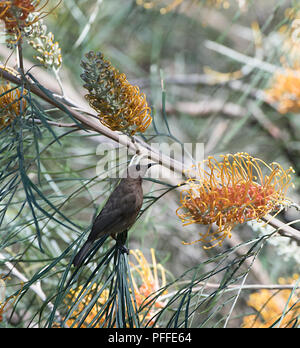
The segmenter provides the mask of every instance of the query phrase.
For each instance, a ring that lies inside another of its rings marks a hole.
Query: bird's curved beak
[[[152,166],[160,164],[158,163],[152,162],[154,163],[149,163],[148,165],[148,169]]]

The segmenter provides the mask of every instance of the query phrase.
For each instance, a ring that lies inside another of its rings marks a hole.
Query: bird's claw
[[[125,252],[128,256],[129,254],[129,250],[125,245],[119,244],[118,247],[120,251],[123,255]]]

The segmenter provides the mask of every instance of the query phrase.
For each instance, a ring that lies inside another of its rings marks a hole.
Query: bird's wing
[[[122,189],[119,185],[113,192],[107,201],[104,207],[95,220],[89,237],[88,239],[93,240],[99,238],[105,234],[111,234],[118,233],[122,232],[130,226],[135,218],[135,214],[137,211],[135,203],[136,203],[136,196],[134,192],[125,194],[125,196],[123,191],[122,193]]]
[[[121,223],[123,219],[123,217],[121,213],[120,215],[120,211],[114,210],[109,212],[107,211],[101,211],[100,213],[95,220],[93,224],[91,232],[88,239],[93,240],[95,240],[99,238],[103,235],[107,233],[109,234],[114,232],[114,231]]]

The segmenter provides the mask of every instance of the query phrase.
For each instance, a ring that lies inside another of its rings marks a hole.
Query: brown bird
[[[117,234],[124,232],[130,228],[134,223],[142,206],[143,198],[142,179],[149,167],[157,163],[151,163],[146,165],[142,165],[138,164],[129,166],[127,169],[125,178],[121,179],[119,184],[112,193],[101,211],[94,221],[89,237],[75,257],[72,264],[79,267],[86,257],[95,240],[96,240],[108,234],[116,240]]]

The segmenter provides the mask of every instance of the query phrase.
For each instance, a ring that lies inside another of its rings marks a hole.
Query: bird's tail
[[[85,259],[92,244],[92,241],[87,240],[79,251],[76,255],[73,261],[73,265],[76,267],[79,267]]]

